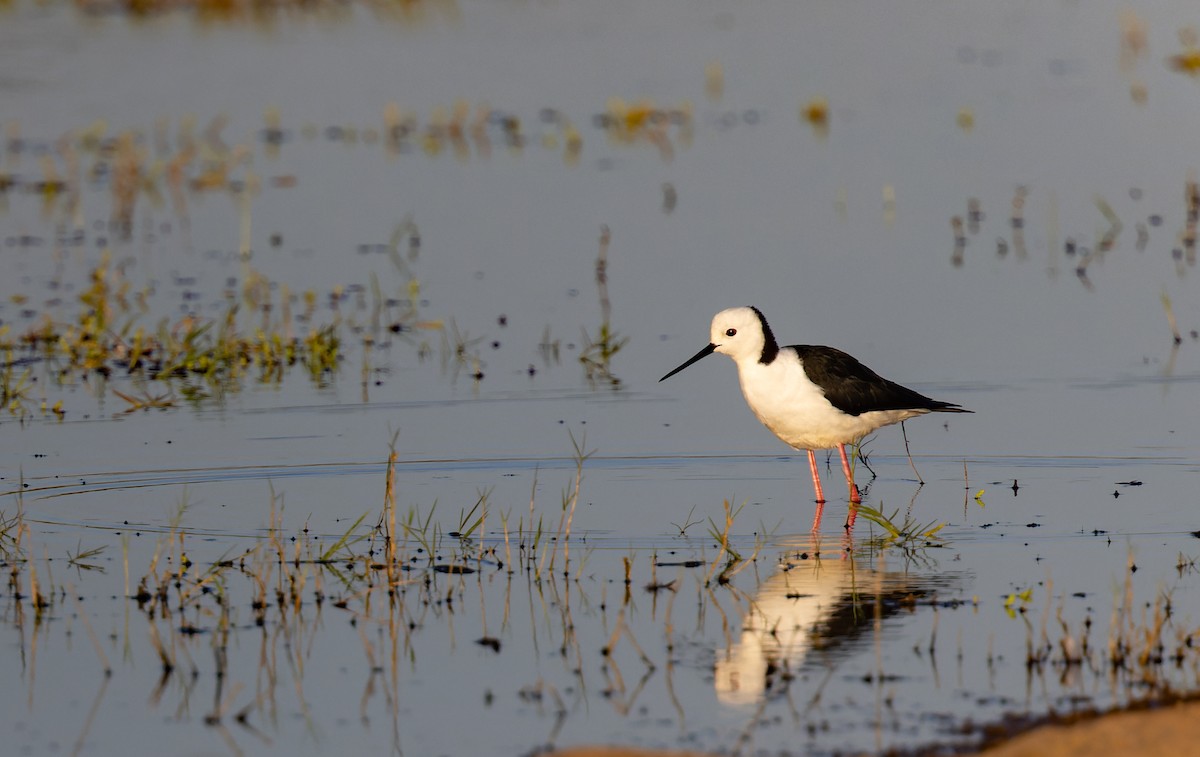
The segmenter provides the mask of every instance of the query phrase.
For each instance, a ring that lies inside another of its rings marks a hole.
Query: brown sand
[[[1200,757],[1200,702],[1187,702],[1152,710],[1119,712],[1068,725],[1049,725],[1036,728],[984,751],[985,757],[1022,757],[1040,755],[1055,757],[1100,757],[1104,755],[1169,755],[1173,757]]]
[[[1107,755],[1142,756],[1200,757],[1200,702],[1187,702],[1152,710],[1119,712],[1066,725],[1046,725],[1030,730],[981,752],[982,757],[1103,757]],[[712,757],[701,753],[678,751],[661,751],[593,746],[572,748],[555,752],[555,757]]]

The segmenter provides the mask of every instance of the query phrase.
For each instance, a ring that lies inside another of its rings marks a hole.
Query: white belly
[[[744,397],[751,409],[763,424],[784,442],[797,449],[822,449],[857,441],[875,429],[929,412],[924,410],[901,410],[871,411],[855,416],[842,413],[826,399],[822,390],[808,379],[800,364],[788,361],[782,370],[780,365],[765,366],[756,362],[739,365],[739,377]]]

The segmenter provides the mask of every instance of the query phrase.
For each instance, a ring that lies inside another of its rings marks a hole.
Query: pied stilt
[[[832,347],[807,345],[779,346],[763,314],[755,307],[738,307],[721,311],[712,319],[710,344],[659,380],[665,380],[715,351],[730,356],[737,365],[741,387],[748,405],[762,423],[788,446],[807,451],[818,506],[825,502],[813,450],[837,447],[853,504],[861,503],[845,448],[846,443],[855,443],[878,428],[932,412],[969,412],[958,405],[932,399],[882,377],[851,356]]]

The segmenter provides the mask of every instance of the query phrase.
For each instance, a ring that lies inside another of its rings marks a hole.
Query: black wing
[[[853,416],[872,411],[920,409],[947,412],[969,412],[954,404],[931,399],[915,391],[880,376],[850,355],[832,347],[808,345],[794,345],[789,348],[795,350],[801,359],[808,378],[824,390],[826,398],[839,410]]]

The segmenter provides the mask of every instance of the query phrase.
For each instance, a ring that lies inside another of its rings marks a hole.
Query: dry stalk
[[[508,519],[511,511],[501,513],[501,518],[502,528],[505,550],[505,563],[509,575],[513,574],[513,568],[511,554],[510,537],[508,525]]]

